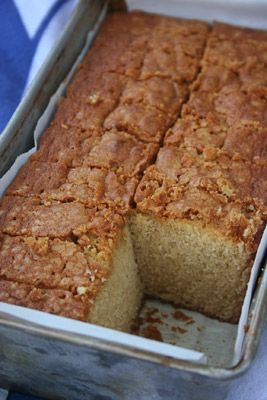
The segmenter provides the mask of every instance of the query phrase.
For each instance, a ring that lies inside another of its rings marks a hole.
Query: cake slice
[[[134,177],[131,178],[123,175],[118,174],[114,171],[103,168],[97,168],[84,166],[75,168],[69,170],[67,178],[65,182],[60,187],[43,192],[41,196],[43,200],[55,200],[63,202],[77,201],[84,204],[89,207],[93,207],[100,204],[120,208],[123,213],[123,209],[125,213],[133,203],[133,199],[136,187],[137,187],[138,179]]]
[[[104,128],[109,129],[113,128],[127,132],[146,142],[160,143],[161,140],[166,130],[175,120],[188,93],[186,84],[179,84],[163,78],[155,76],[149,79],[143,80],[129,80],[121,96],[120,103],[116,109],[107,117],[104,123]]]
[[[32,160],[44,162],[59,162],[69,167],[74,166],[79,166],[82,164],[83,158],[91,149],[97,136],[102,134],[101,130],[90,130],[84,131],[76,127],[71,127],[61,124],[52,123],[41,138],[38,149],[31,157]]]
[[[109,238],[96,236],[92,234],[87,234],[76,244],[66,240],[57,239],[28,237],[1,235],[0,242],[0,301],[11,303],[97,324],[124,331],[130,331],[133,318],[139,309],[142,291],[139,277],[134,259],[130,235],[126,227]]]
[[[151,143],[144,143],[128,133],[115,130],[105,132],[103,136],[96,140],[94,146],[89,153],[84,159],[83,165],[92,167],[105,168],[112,170],[119,175],[130,177],[140,177],[145,168],[153,162],[158,150],[158,145]]]
[[[132,212],[131,229],[136,257],[147,294],[173,302],[181,306],[202,312],[207,315],[226,321],[237,322],[239,317],[253,260],[266,222],[266,183],[267,169],[251,163],[233,159],[227,155],[222,154],[207,160],[195,153],[191,154],[176,148],[165,147],[160,152],[155,166],[149,167],[139,185],[135,197],[137,210]]]
[[[180,20],[169,18],[162,18],[158,25],[151,35],[141,71],[140,77],[142,80],[150,78],[154,76],[158,76],[172,80],[181,83],[191,83],[194,79],[199,69],[199,62],[202,56],[208,34],[208,24],[200,21]]]
[[[160,143],[162,137],[168,127],[170,126],[171,122],[170,118],[166,114],[159,110],[143,104],[134,103],[132,104],[121,104],[107,117],[104,123],[104,127],[106,130],[115,129],[127,132],[140,139],[146,142],[156,143]]]
[[[15,281],[9,281],[1,278],[0,283],[0,301],[6,303],[12,304],[25,307],[39,310],[75,319],[81,320],[85,320],[88,313],[88,301],[83,301],[83,297],[75,295],[68,291],[60,289],[53,289],[37,288],[32,285],[23,284]]]
[[[125,216],[114,207],[110,207],[106,205],[100,205],[90,208],[83,204],[78,202],[70,202],[64,203],[32,197],[28,198],[23,198],[15,196],[5,196],[2,200],[0,206],[0,224],[2,232],[11,235],[23,235],[37,237],[45,237],[66,239],[67,238],[78,237],[89,232],[100,235],[104,233],[108,236],[113,234],[112,232],[123,227],[125,223]]]
[[[9,187],[7,191],[7,195],[22,196],[22,197],[39,196],[43,193],[47,191],[54,190],[60,187],[67,179],[68,170],[67,165],[59,162],[45,162],[33,160],[29,159],[24,166],[23,165],[12,183]]]
[[[87,166],[72,168],[67,168],[66,164],[29,160],[21,169],[13,182],[6,192],[7,196],[37,197],[45,201],[54,200],[62,202],[67,202],[76,201],[84,204],[89,207],[93,207],[99,204],[106,204],[128,209],[133,202],[133,198],[138,181],[136,177],[130,178],[123,175],[118,175],[113,171],[106,168],[96,168]]]
[[[214,22],[211,34],[208,41],[208,44],[203,62],[204,66],[215,65],[220,66],[232,71],[240,81],[242,85],[242,89],[247,92],[253,91],[262,88],[266,87],[267,80],[266,75],[266,68],[267,32],[234,26],[218,22]]]

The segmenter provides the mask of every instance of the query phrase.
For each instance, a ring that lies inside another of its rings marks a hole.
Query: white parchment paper
[[[140,10],[179,17],[188,18],[199,19],[211,22],[217,20],[228,23],[266,30],[267,28],[267,5],[266,0],[185,0],[126,0],[129,10]]]

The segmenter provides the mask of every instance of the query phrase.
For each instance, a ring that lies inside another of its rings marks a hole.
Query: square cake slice
[[[112,236],[125,225],[125,217],[114,208],[103,205],[96,206],[92,208],[88,208],[84,204],[77,202],[71,202],[63,203],[49,200],[45,201],[38,198],[25,198],[9,196],[5,196],[0,203],[0,224],[2,232],[13,236],[18,235],[67,239],[78,238],[86,233],[91,233],[102,236]]]
[[[266,221],[266,184],[267,168],[246,161],[233,159],[220,150],[212,160],[206,159],[195,151],[166,146],[159,153],[156,164],[148,168],[137,189],[135,197],[137,209],[132,211],[131,228],[135,253],[147,294],[171,301],[181,306],[202,312],[207,315],[226,321],[237,322],[239,317],[253,261]]]
[[[153,162],[158,150],[158,145],[151,143],[145,143],[139,140],[125,132],[121,132],[116,130],[107,131],[107,132],[95,142],[94,146],[87,156],[84,159],[84,163],[83,165],[92,167],[105,168],[113,171],[117,174],[129,177],[140,177],[145,168]]]
[[[29,160],[21,169],[13,182],[6,192],[8,196],[35,197],[42,199],[47,202],[53,200],[65,203],[75,201],[82,203],[89,207],[94,207],[99,204],[104,204],[127,210],[133,202],[133,198],[138,181],[138,179],[116,174],[114,171],[105,168],[85,167],[67,168],[66,164]]]
[[[0,240],[0,301],[28,307],[120,330],[129,331],[134,317],[139,309],[142,293],[140,280],[134,258],[130,236],[126,226],[112,238],[100,238],[91,234],[81,238],[81,244],[57,239],[42,238],[1,235]]]

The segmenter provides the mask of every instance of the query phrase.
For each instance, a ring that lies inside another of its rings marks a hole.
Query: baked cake
[[[0,209],[0,300],[114,328],[129,331],[144,294],[157,297],[226,321],[237,322],[255,254],[265,225],[267,192],[266,177],[267,91],[267,33],[215,23],[210,27],[204,22],[175,19],[138,12],[110,14],[91,49],[78,69],[50,125],[42,136],[38,150],[22,168],[2,199]]]

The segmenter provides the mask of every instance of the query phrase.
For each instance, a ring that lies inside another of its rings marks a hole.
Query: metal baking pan
[[[245,340],[242,360],[235,367],[217,367],[212,364],[204,365],[189,361],[179,359],[171,354],[158,353],[136,346],[109,339],[108,333],[105,337],[91,334],[79,334],[69,330],[61,329],[59,325],[40,325],[18,318],[11,318],[9,314],[0,313],[0,386],[9,389],[23,391],[51,399],[77,399],[81,400],[90,398],[103,399],[127,399],[132,400],[141,399],[158,400],[162,399],[197,400],[220,400],[225,398],[233,380],[241,379],[242,374],[249,368],[256,353],[267,305],[267,270],[263,268],[259,277],[250,310],[250,318]],[[116,9],[125,10],[125,3],[121,1],[110,1],[100,0],[80,0],[60,40],[28,91],[0,139],[0,175],[8,169],[18,155],[27,150],[33,141],[32,133],[50,98],[70,70],[86,41],[87,35],[95,26],[96,22],[103,18],[107,12]],[[57,320],[58,316],[49,316],[49,321]],[[38,312],[27,310],[29,314],[33,313],[38,316]],[[198,17],[190,14],[189,17]]]

